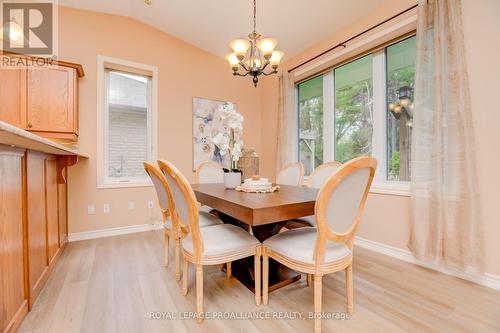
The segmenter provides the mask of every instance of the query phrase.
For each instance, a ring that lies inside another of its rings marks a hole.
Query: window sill
[[[370,189],[370,193],[381,194],[401,196],[410,197],[411,195],[410,182],[384,182],[382,183],[373,183]]]
[[[154,185],[150,182],[139,182],[141,183],[135,182],[131,182],[129,183],[113,183],[99,184],[97,185],[97,189],[104,189],[123,188],[129,188],[146,187],[150,187]]]

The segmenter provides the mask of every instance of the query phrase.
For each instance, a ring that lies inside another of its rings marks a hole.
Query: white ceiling
[[[61,5],[132,17],[201,48],[216,55],[222,56],[229,51],[228,44],[233,38],[244,37],[252,30],[252,22],[253,2],[249,0],[152,0],[152,5],[146,5],[143,0],[58,0]],[[277,38],[279,43],[277,48],[285,52],[285,57],[290,57],[328,36],[337,30],[366,15],[384,2],[383,0],[257,0],[257,31],[265,36]]]

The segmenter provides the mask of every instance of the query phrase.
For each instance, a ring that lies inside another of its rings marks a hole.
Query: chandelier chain
[[[255,33],[256,29],[256,0],[254,0],[253,3],[253,30]]]

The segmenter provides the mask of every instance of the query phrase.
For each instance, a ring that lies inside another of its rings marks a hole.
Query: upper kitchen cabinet
[[[14,125],[45,137],[63,139],[74,141],[78,140],[79,106],[78,96],[79,92],[79,80],[84,74],[81,65],[58,61],[54,61],[52,65],[36,66],[19,66],[19,68],[0,68],[0,119]]]

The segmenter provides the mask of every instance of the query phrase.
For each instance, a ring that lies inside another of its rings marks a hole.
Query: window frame
[[[148,160],[156,164],[157,154],[157,130],[158,70],[156,66],[137,63],[121,59],[98,55],[97,60],[97,157],[97,189],[110,188],[145,187],[153,185],[149,177],[144,177],[144,179],[130,178],[126,181],[119,182],[110,180],[108,176],[109,165],[107,160],[108,128],[109,103],[108,102],[108,75],[105,73],[110,70],[140,75],[145,75],[149,77],[148,82],[148,97],[147,132]]]
[[[410,196],[410,181],[395,181],[387,180],[387,92],[387,56],[386,49],[390,46],[412,37],[417,33],[414,32],[409,34],[407,33],[368,52],[361,53],[347,61],[342,62],[332,67],[325,71],[318,73],[296,83],[295,88],[298,95],[299,84],[319,76],[323,76],[323,161],[330,161],[334,160],[335,154],[335,87],[334,70],[356,60],[372,53],[373,102],[374,114],[372,144],[372,156],[376,158],[379,162],[373,183],[370,190],[371,193],[375,193],[406,196]],[[300,106],[297,98],[296,109],[297,116],[300,112]],[[298,159],[300,162],[300,147],[297,146],[299,151]],[[305,175],[304,180],[309,178]],[[300,123],[298,129],[300,134]]]

